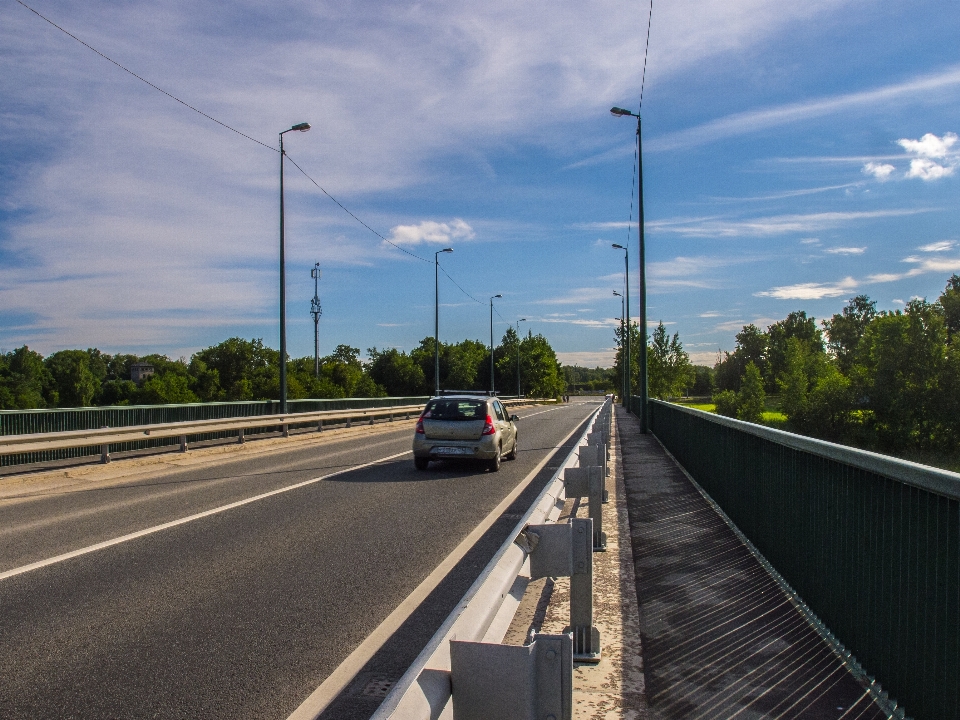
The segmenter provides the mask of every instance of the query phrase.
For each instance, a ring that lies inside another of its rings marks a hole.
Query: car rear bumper
[[[416,458],[428,458],[432,460],[449,459],[471,459],[490,460],[496,457],[498,449],[497,442],[492,438],[485,438],[475,441],[465,441],[429,439],[418,436],[413,442],[413,453]]]

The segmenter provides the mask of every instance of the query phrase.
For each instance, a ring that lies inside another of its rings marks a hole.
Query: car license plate
[[[433,452],[439,455],[458,455],[469,454],[470,452],[469,448],[457,447],[434,447]]]

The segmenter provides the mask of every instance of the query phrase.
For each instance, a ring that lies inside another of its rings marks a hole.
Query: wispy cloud
[[[880,104],[887,104],[900,98],[960,86],[960,66],[953,66],[936,73],[916,77],[908,81],[868,90],[733,114],[684,130],[659,136],[645,143],[644,149],[654,152],[664,152],[703,144],[731,137],[739,136],[799,121],[832,114],[857,107],[868,107]]]
[[[852,255],[859,255],[864,254],[867,248],[865,247],[834,247],[832,248],[827,248],[823,251],[829,254]]]
[[[775,287],[770,290],[754,293],[757,297],[771,297],[784,300],[791,299],[810,300],[842,296],[847,294],[859,285],[852,277],[848,277],[838,282],[832,283],[802,283],[786,286]]]
[[[956,245],[955,241],[946,240],[927,244],[919,247],[918,249],[923,252],[945,252],[950,250]]]
[[[647,223],[647,229],[693,237],[760,237],[796,233],[816,232],[836,228],[849,223],[892,217],[908,216],[933,211],[930,207],[919,209],[898,209],[866,211],[828,212],[771,216],[742,220],[719,219],[715,217],[677,218]]]

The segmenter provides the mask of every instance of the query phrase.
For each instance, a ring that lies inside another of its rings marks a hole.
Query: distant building
[[[137,384],[141,383],[151,376],[155,374],[154,366],[148,363],[141,363],[133,363],[130,367],[131,380]]]

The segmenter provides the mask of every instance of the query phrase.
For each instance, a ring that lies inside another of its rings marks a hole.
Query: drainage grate
[[[368,681],[359,694],[366,697],[377,698],[381,699],[386,698],[392,688],[396,685],[397,681],[386,676],[380,675],[374,675]]]

